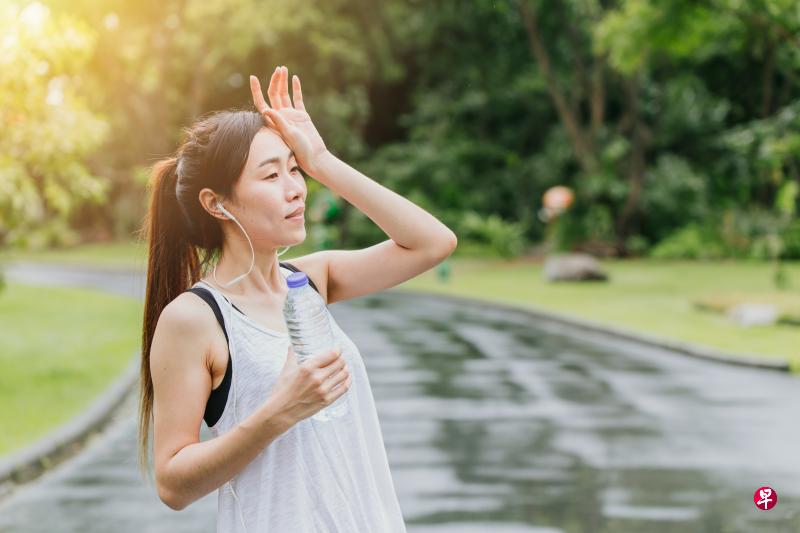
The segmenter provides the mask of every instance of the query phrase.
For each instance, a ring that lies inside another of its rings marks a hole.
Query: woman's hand
[[[288,90],[288,69],[284,66],[276,68],[272,75],[268,89],[269,105],[265,102],[258,77],[250,75],[250,81],[251,91],[256,109],[261,113],[268,125],[276,130],[293,151],[300,166],[313,177],[317,162],[321,156],[327,153],[327,149],[304,106],[299,76],[294,75],[292,81],[292,93],[294,104],[290,98]]]
[[[331,404],[349,390],[352,379],[340,347],[318,354],[299,364],[292,346],[290,344],[282,371],[270,394],[270,399],[279,402],[281,413],[286,416],[291,426],[311,416]]]

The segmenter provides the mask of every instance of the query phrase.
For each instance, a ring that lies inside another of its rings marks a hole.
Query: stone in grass
[[[550,282],[561,281],[604,281],[608,280],[608,276],[601,268],[598,261],[591,255],[579,253],[565,254],[548,257],[544,263],[543,274],[545,279]]]
[[[727,313],[728,317],[739,325],[744,327],[759,326],[766,326],[774,324],[779,319],[779,314],[777,306],[768,304],[754,303],[741,303],[730,308]]]

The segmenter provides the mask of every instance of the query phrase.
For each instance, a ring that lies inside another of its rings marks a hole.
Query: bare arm
[[[313,177],[339,194],[377,224],[391,238],[361,250],[324,250],[293,261],[299,268],[322,273],[328,304],[374,293],[400,284],[434,267],[452,254],[458,244],[456,234],[431,214],[407,199],[375,181],[334,156],[328,151],[317,158],[317,166],[311,170]]]
[[[180,510],[221,486],[239,473],[266,447],[295,424],[333,402],[349,389],[350,377],[340,350],[315,358],[298,365],[291,349],[277,382],[261,407],[223,435],[201,443],[199,434],[205,407],[212,385],[207,356],[214,340],[215,327],[223,335],[210,309],[189,292],[179,296],[166,307],[159,318],[151,347],[150,364],[154,390],[154,455],[157,487],[160,499],[172,509]]]
[[[290,427],[267,402],[263,407],[225,434],[213,439],[188,445],[184,447],[171,457],[163,467],[159,492],[161,499],[170,507],[176,510],[180,510],[221,486],[240,472],[267,446]]]
[[[159,318],[151,348],[150,363],[154,389],[154,458],[159,498],[172,509],[179,510],[216,489],[234,477],[268,445],[276,438],[291,427],[291,423],[283,416],[275,402],[267,399],[263,406],[228,432],[216,438],[201,442],[199,433],[206,402],[212,386],[207,356],[213,343],[213,327],[219,329],[211,311],[186,301],[196,296],[182,295],[166,307]]]
[[[251,89],[254,103],[270,127],[274,127],[292,149],[299,163],[310,176],[342,197],[369,218],[387,234],[388,240],[361,250],[342,250],[322,251],[294,260],[298,267],[313,272],[322,277],[326,300],[328,304],[376,292],[397,285],[431,268],[446,259],[457,247],[457,238],[454,232],[429,212],[335,157],[329,152],[306,110],[299,77],[294,76],[292,99],[288,92],[288,69],[279,66],[272,74],[268,90],[270,105],[266,103],[258,79],[251,75]]]

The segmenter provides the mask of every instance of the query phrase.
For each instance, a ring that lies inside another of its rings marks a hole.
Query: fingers
[[[281,101],[281,106],[284,107],[293,108],[292,103],[289,95],[288,88],[288,68],[283,65],[280,69],[281,76],[279,84],[279,93]]]
[[[259,113],[264,113],[268,106],[263,96],[259,80],[256,76],[250,75],[250,86],[254,104]]]
[[[267,93],[272,107],[279,110],[282,106],[281,98],[279,93],[279,89],[281,74],[280,67],[276,67],[270,79]]]
[[[333,376],[326,382],[327,388],[327,393],[334,392],[336,388],[344,385],[349,382],[352,378],[352,376],[347,369],[343,369]]]
[[[322,368],[326,367],[341,357],[341,347],[336,347],[336,348],[320,354],[312,358],[313,366],[317,368]]]
[[[267,109],[265,117],[271,119],[279,133],[283,136],[292,127],[285,118],[285,117],[273,109]]]
[[[269,108],[265,100],[261,89],[260,82],[256,76],[250,75],[250,86],[254,104],[257,110],[264,118],[268,126],[275,127],[275,122],[265,113]]]
[[[293,75],[292,80],[293,87],[292,90],[292,95],[294,102],[294,106],[296,109],[305,111],[300,82],[298,75]]]
[[[336,401],[339,397],[345,394],[349,389],[352,383],[352,376],[348,375],[345,379],[338,383],[325,395],[325,402],[329,405]]]
[[[323,368],[322,371],[323,379],[327,380],[332,378],[343,371],[347,371],[347,367],[346,362],[344,357],[340,357],[332,363]]]

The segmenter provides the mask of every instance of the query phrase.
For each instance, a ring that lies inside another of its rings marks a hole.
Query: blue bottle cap
[[[291,274],[286,278],[287,284],[290,288],[296,288],[304,285],[308,283],[308,279],[306,274],[302,272],[296,272]]]

